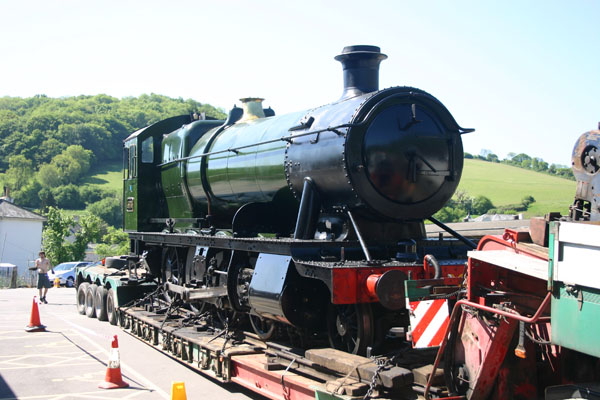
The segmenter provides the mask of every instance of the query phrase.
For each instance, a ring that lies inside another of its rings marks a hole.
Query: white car
[[[73,287],[75,280],[75,268],[80,266],[84,266],[90,264],[89,262],[83,262],[68,262],[62,263],[54,267],[53,270],[48,272],[48,276],[50,283],[54,284],[54,280],[58,277],[61,285],[64,285],[68,287]]]

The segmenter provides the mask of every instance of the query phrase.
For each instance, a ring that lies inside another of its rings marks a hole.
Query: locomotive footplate
[[[360,248],[360,244],[356,241],[346,242],[343,243],[331,241],[317,240],[302,240],[287,238],[242,238],[222,236],[214,236],[194,234],[162,233],[129,232],[129,236],[131,240],[143,242],[149,244],[180,246],[203,246],[224,249],[267,253],[285,255],[293,255],[293,249],[337,249],[343,246],[354,248]]]
[[[414,387],[418,374],[417,369],[431,363],[435,354],[429,349],[406,349],[394,354],[393,358],[381,357],[376,359],[352,355],[333,349],[312,349],[306,351],[276,343],[259,341],[253,333],[213,329],[204,323],[189,324],[188,312],[180,310],[168,315],[148,311],[141,307],[121,308],[119,321],[122,329],[156,349],[202,373],[223,382],[234,382],[272,399],[280,400],[293,399],[337,398],[363,396],[369,392],[371,398],[405,398],[414,398]]]

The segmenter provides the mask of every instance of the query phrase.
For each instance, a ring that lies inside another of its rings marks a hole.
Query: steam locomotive
[[[326,336],[331,346],[353,353],[365,353],[368,347],[376,348],[393,327],[409,327],[409,317],[404,294],[404,281],[462,274],[467,249],[474,245],[457,234],[458,239],[426,239],[424,219],[443,225],[432,217],[453,194],[460,181],[463,165],[462,135],[473,130],[461,128],[443,104],[425,91],[408,86],[379,90],[379,64],[388,57],[376,46],[347,46],[335,59],[342,63],[344,88],[341,98],[327,105],[276,117],[272,108],[264,109],[260,98],[241,98],[242,108],[233,107],[224,121],[193,115],[174,116],[134,132],[124,142],[124,229],[129,233],[132,261],[143,261],[163,288],[166,301],[183,303],[199,312],[211,306],[228,315],[246,315],[256,334],[266,340],[286,329],[303,338]]]

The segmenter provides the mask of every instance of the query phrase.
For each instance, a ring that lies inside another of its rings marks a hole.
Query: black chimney
[[[342,62],[344,85],[344,89],[341,99],[357,96],[366,93],[379,90],[379,65],[381,61],[386,59],[387,55],[381,53],[379,47],[366,45],[346,46],[340,55],[336,56],[335,60]]]

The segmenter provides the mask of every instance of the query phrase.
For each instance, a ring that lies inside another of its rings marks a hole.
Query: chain
[[[365,400],[370,399],[373,392],[376,386],[376,383],[380,373],[393,359],[386,360],[383,358],[377,358],[374,360],[377,367],[377,368],[372,378],[367,391],[363,398],[363,400]]]

